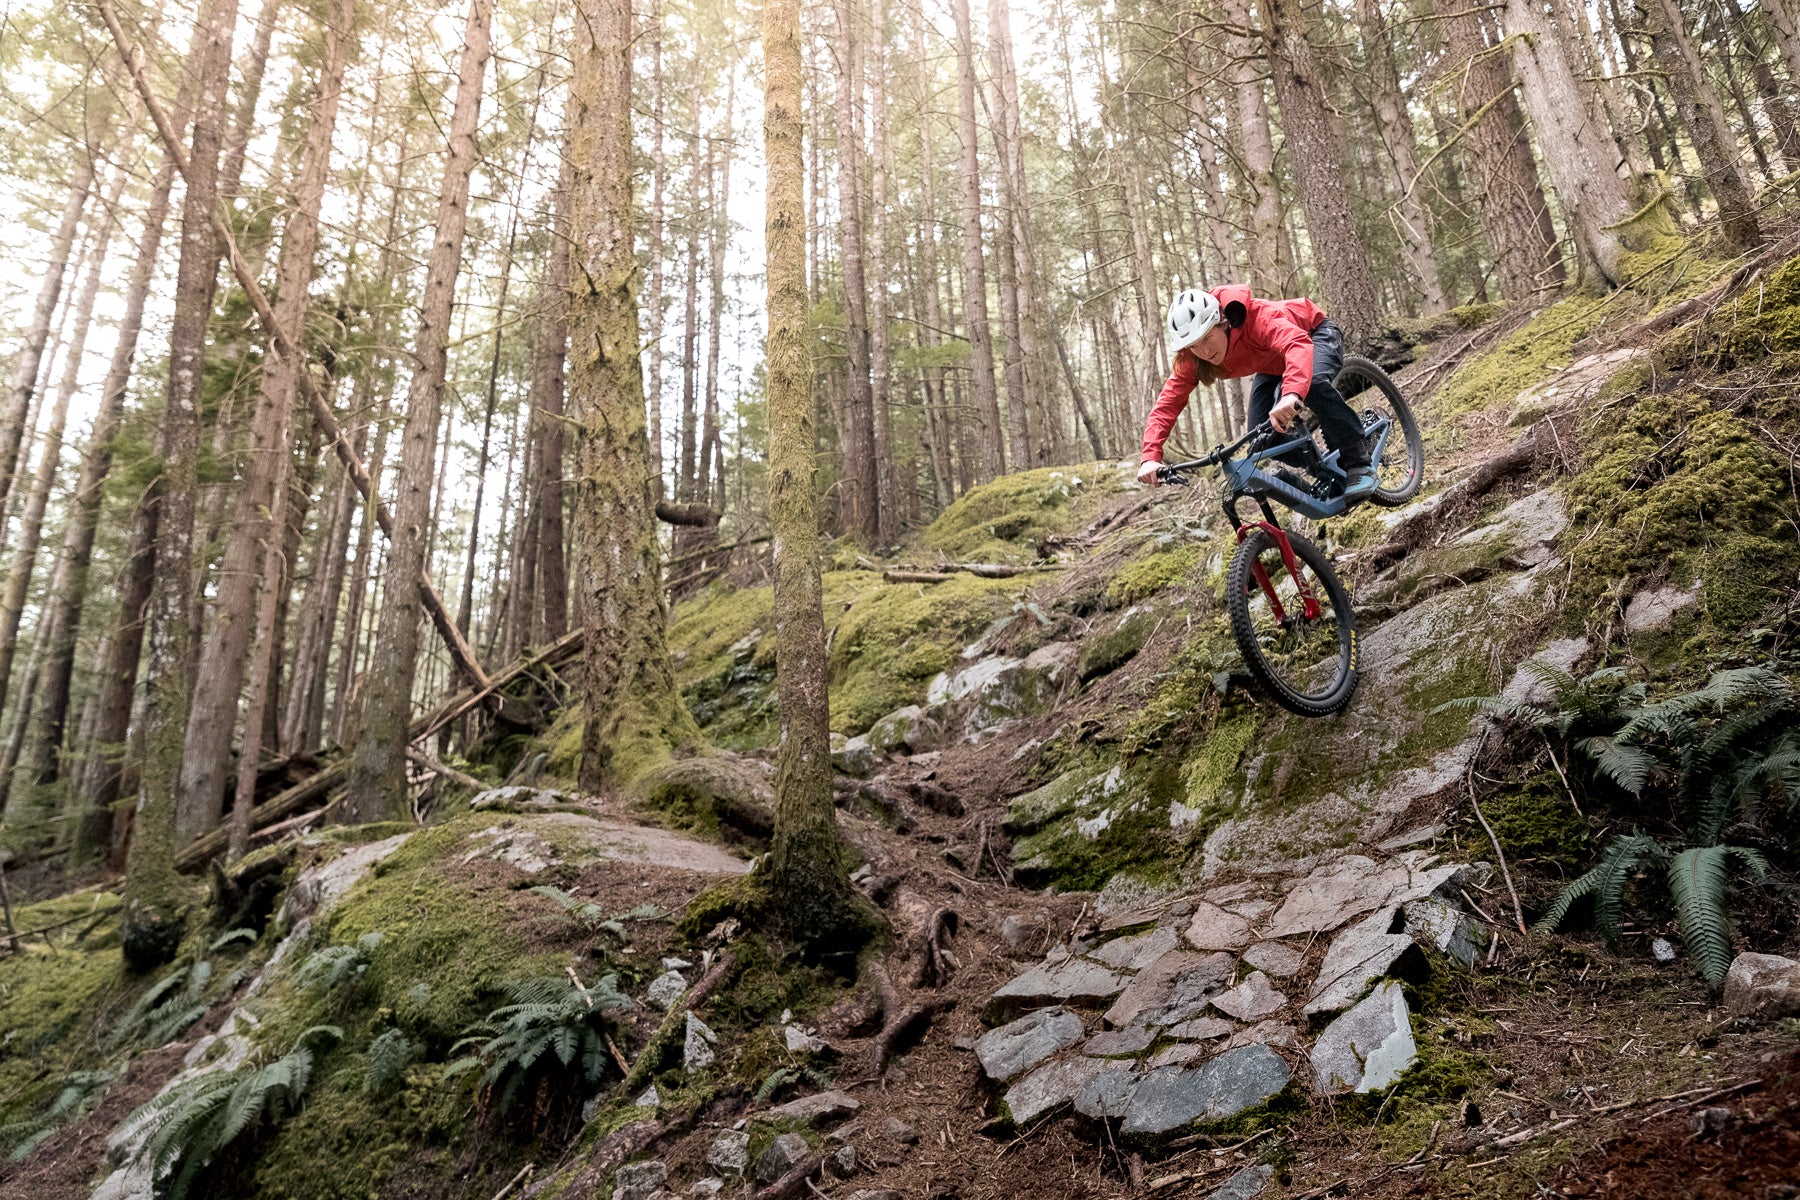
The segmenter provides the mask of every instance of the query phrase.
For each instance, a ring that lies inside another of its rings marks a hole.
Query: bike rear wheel
[[[1325,716],[1349,703],[1357,686],[1358,662],[1354,613],[1348,595],[1324,553],[1306,537],[1288,533],[1298,573],[1291,572],[1275,537],[1266,528],[1252,528],[1234,553],[1226,578],[1226,598],[1232,631],[1248,670],[1264,692],[1283,707],[1303,716]],[[1306,615],[1308,595],[1316,602],[1316,615]]]
[[[1407,502],[1418,492],[1423,480],[1423,446],[1415,416],[1395,383],[1379,365],[1364,357],[1348,354],[1334,382],[1341,395],[1362,420],[1366,430],[1371,430],[1384,418],[1391,427],[1377,472],[1378,487],[1368,498],[1377,505],[1395,508]],[[1374,436],[1371,432],[1368,446],[1374,450]]]

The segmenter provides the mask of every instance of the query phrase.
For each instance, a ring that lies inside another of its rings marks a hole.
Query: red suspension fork
[[[1310,622],[1320,617],[1321,607],[1309,584],[1285,531],[1273,522],[1264,520],[1239,525],[1236,530],[1238,543],[1242,543],[1251,529],[1260,528],[1271,536],[1280,551],[1286,570],[1294,580],[1302,602],[1302,617]],[[1279,623],[1286,625],[1287,614],[1277,595],[1267,571],[1259,559],[1252,563],[1252,574],[1268,601],[1272,612]]]

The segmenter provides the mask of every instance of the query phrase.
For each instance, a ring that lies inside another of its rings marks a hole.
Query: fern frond
[[[1592,761],[1597,772],[1633,796],[1639,796],[1650,779],[1656,764],[1656,758],[1643,748],[1621,743],[1617,738],[1597,736],[1579,739],[1573,744]]]
[[[365,1092],[379,1095],[390,1090],[401,1081],[416,1052],[412,1044],[400,1029],[388,1029],[371,1040],[366,1052]]]
[[[220,935],[211,942],[208,947],[208,953],[212,953],[236,942],[243,942],[247,944],[254,944],[258,938],[257,931],[240,927],[231,929]]]
[[[1458,709],[1471,709],[1480,714],[1512,719],[1536,728],[1544,727],[1552,721],[1553,715],[1541,706],[1522,701],[1504,695],[1463,697],[1444,702],[1431,710],[1434,715]]]
[[[1723,980],[1732,959],[1729,923],[1726,907],[1726,855],[1724,846],[1707,846],[1687,849],[1675,855],[1668,868],[1668,881],[1684,944],[1699,973],[1715,988]]]

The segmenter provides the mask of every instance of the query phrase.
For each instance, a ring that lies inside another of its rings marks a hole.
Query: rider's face
[[[1226,328],[1222,325],[1216,325],[1191,347],[1195,354],[1202,360],[1215,365],[1223,361],[1227,350],[1228,336]]]

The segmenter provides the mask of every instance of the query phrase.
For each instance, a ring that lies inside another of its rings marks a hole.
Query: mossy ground
[[[971,490],[952,504],[921,534],[924,546],[958,561],[1026,562],[1036,558],[1040,539],[1068,533],[1096,508],[1100,500],[1120,489],[1123,474],[1115,463],[1096,462],[1078,466],[1036,469],[1012,474]]]

